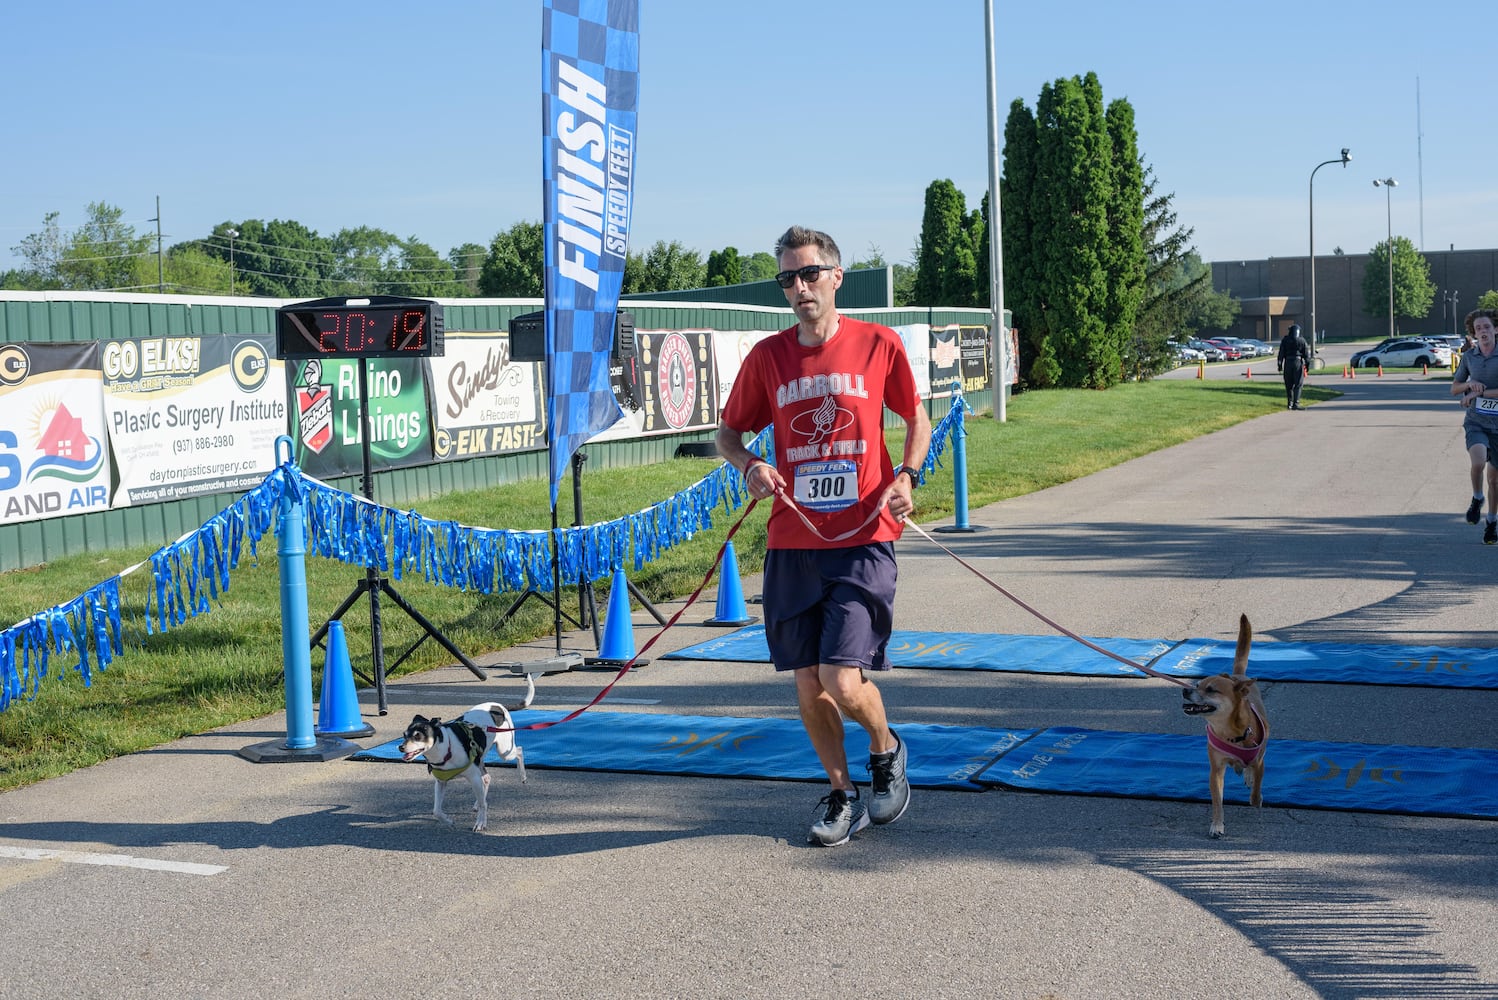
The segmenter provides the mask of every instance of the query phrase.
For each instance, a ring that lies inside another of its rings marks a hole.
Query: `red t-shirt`
[[[777,469],[788,482],[787,491],[827,540],[812,532],[786,503],[777,501],[768,522],[768,548],[835,548],[898,539],[903,528],[886,510],[848,538],[837,539],[865,522],[894,477],[883,433],[884,407],[907,419],[922,405],[901,339],[891,328],[843,316],[836,334],[825,344],[810,348],[799,344],[797,326],[757,343],[744,361],[723,412],[723,423],[742,432],[756,432],[773,422]]]

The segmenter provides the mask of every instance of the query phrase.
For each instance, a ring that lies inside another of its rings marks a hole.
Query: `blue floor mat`
[[[826,776],[798,719],[710,717],[591,711],[570,722],[545,729],[518,732],[527,767],[630,773],[826,782]],[[982,792],[970,778],[1006,750],[1032,736],[1033,730],[1016,731],[902,723],[896,727],[909,748],[908,779],[914,787]],[[869,741],[859,726],[849,724],[846,745],[855,780],[864,780]],[[353,754],[352,760],[401,762],[397,739]],[[566,712],[529,710],[515,713],[516,726],[559,720]],[[492,750],[485,763],[501,764]]]
[[[895,667],[1105,676],[1144,677],[1143,673],[1064,636],[1005,635],[944,632],[894,631],[885,653]],[[729,662],[770,662],[763,624],[750,626],[721,637],[664,655],[661,659],[684,659]],[[1146,664],[1170,651],[1175,644],[1164,640],[1118,639],[1088,639],[1121,656]]]
[[[1292,807],[1498,820],[1498,751],[1271,739],[1267,751],[1263,795],[1265,806]],[[1006,753],[974,777],[979,783],[1019,791],[1210,802],[1205,736],[1129,733],[1057,727],[1042,731]],[[1226,778],[1224,799],[1229,803],[1247,804],[1248,788],[1231,770]]]
[[[1498,650],[1487,649],[1333,643],[1264,642],[1252,645],[1248,673],[1259,680],[1493,689],[1498,688]],[[1150,666],[1161,673],[1183,677],[1199,677],[1231,672],[1236,643],[1233,639],[1187,639]]]
[[[1489,689],[1498,689],[1498,650],[1329,643],[1258,642],[1252,648],[1249,674],[1259,680]],[[1061,635],[1028,636],[979,633],[894,631],[886,652],[893,666],[904,668],[950,669],[1104,677],[1144,677],[1143,673]],[[1117,654],[1171,676],[1192,678],[1230,672],[1236,641],[1229,639],[1150,640],[1088,637],[1093,642]],[[677,659],[769,663],[763,625],[754,625],[666,655],[661,659]]]

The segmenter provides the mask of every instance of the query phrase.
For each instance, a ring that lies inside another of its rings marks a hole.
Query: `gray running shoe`
[[[843,790],[834,790],[819,801],[818,806],[826,808],[812,826],[808,838],[808,843],[831,847],[840,846],[847,843],[853,834],[867,827],[869,823],[869,814],[860,797],[856,795],[850,799]]]
[[[1466,519],[1469,524],[1477,524],[1481,517],[1484,498],[1473,498],[1466,513]]]
[[[907,753],[905,744],[894,730],[890,730],[897,742],[895,750],[883,754],[871,755],[869,764],[872,780],[872,795],[868,810],[873,824],[880,825],[891,823],[900,818],[907,809],[910,798],[910,788],[906,775]]]

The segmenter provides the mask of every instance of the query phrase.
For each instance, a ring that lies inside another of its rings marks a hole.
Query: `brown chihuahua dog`
[[[1255,681],[1245,675],[1253,630],[1246,615],[1241,615],[1232,675],[1219,674],[1201,679],[1194,687],[1183,690],[1183,710],[1189,715],[1206,716],[1212,809],[1209,833],[1213,839],[1224,835],[1223,799],[1225,771],[1229,767],[1242,776],[1250,790],[1250,805],[1260,807],[1265,753],[1269,732],[1265,707]]]

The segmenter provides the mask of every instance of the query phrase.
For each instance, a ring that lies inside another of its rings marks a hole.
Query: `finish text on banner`
[[[609,381],[609,355],[627,250],[633,191],[638,99],[638,0],[546,0],[543,11],[543,167],[547,421],[551,436],[551,503],[555,507],[559,483],[579,445],[613,424],[622,416]]]

